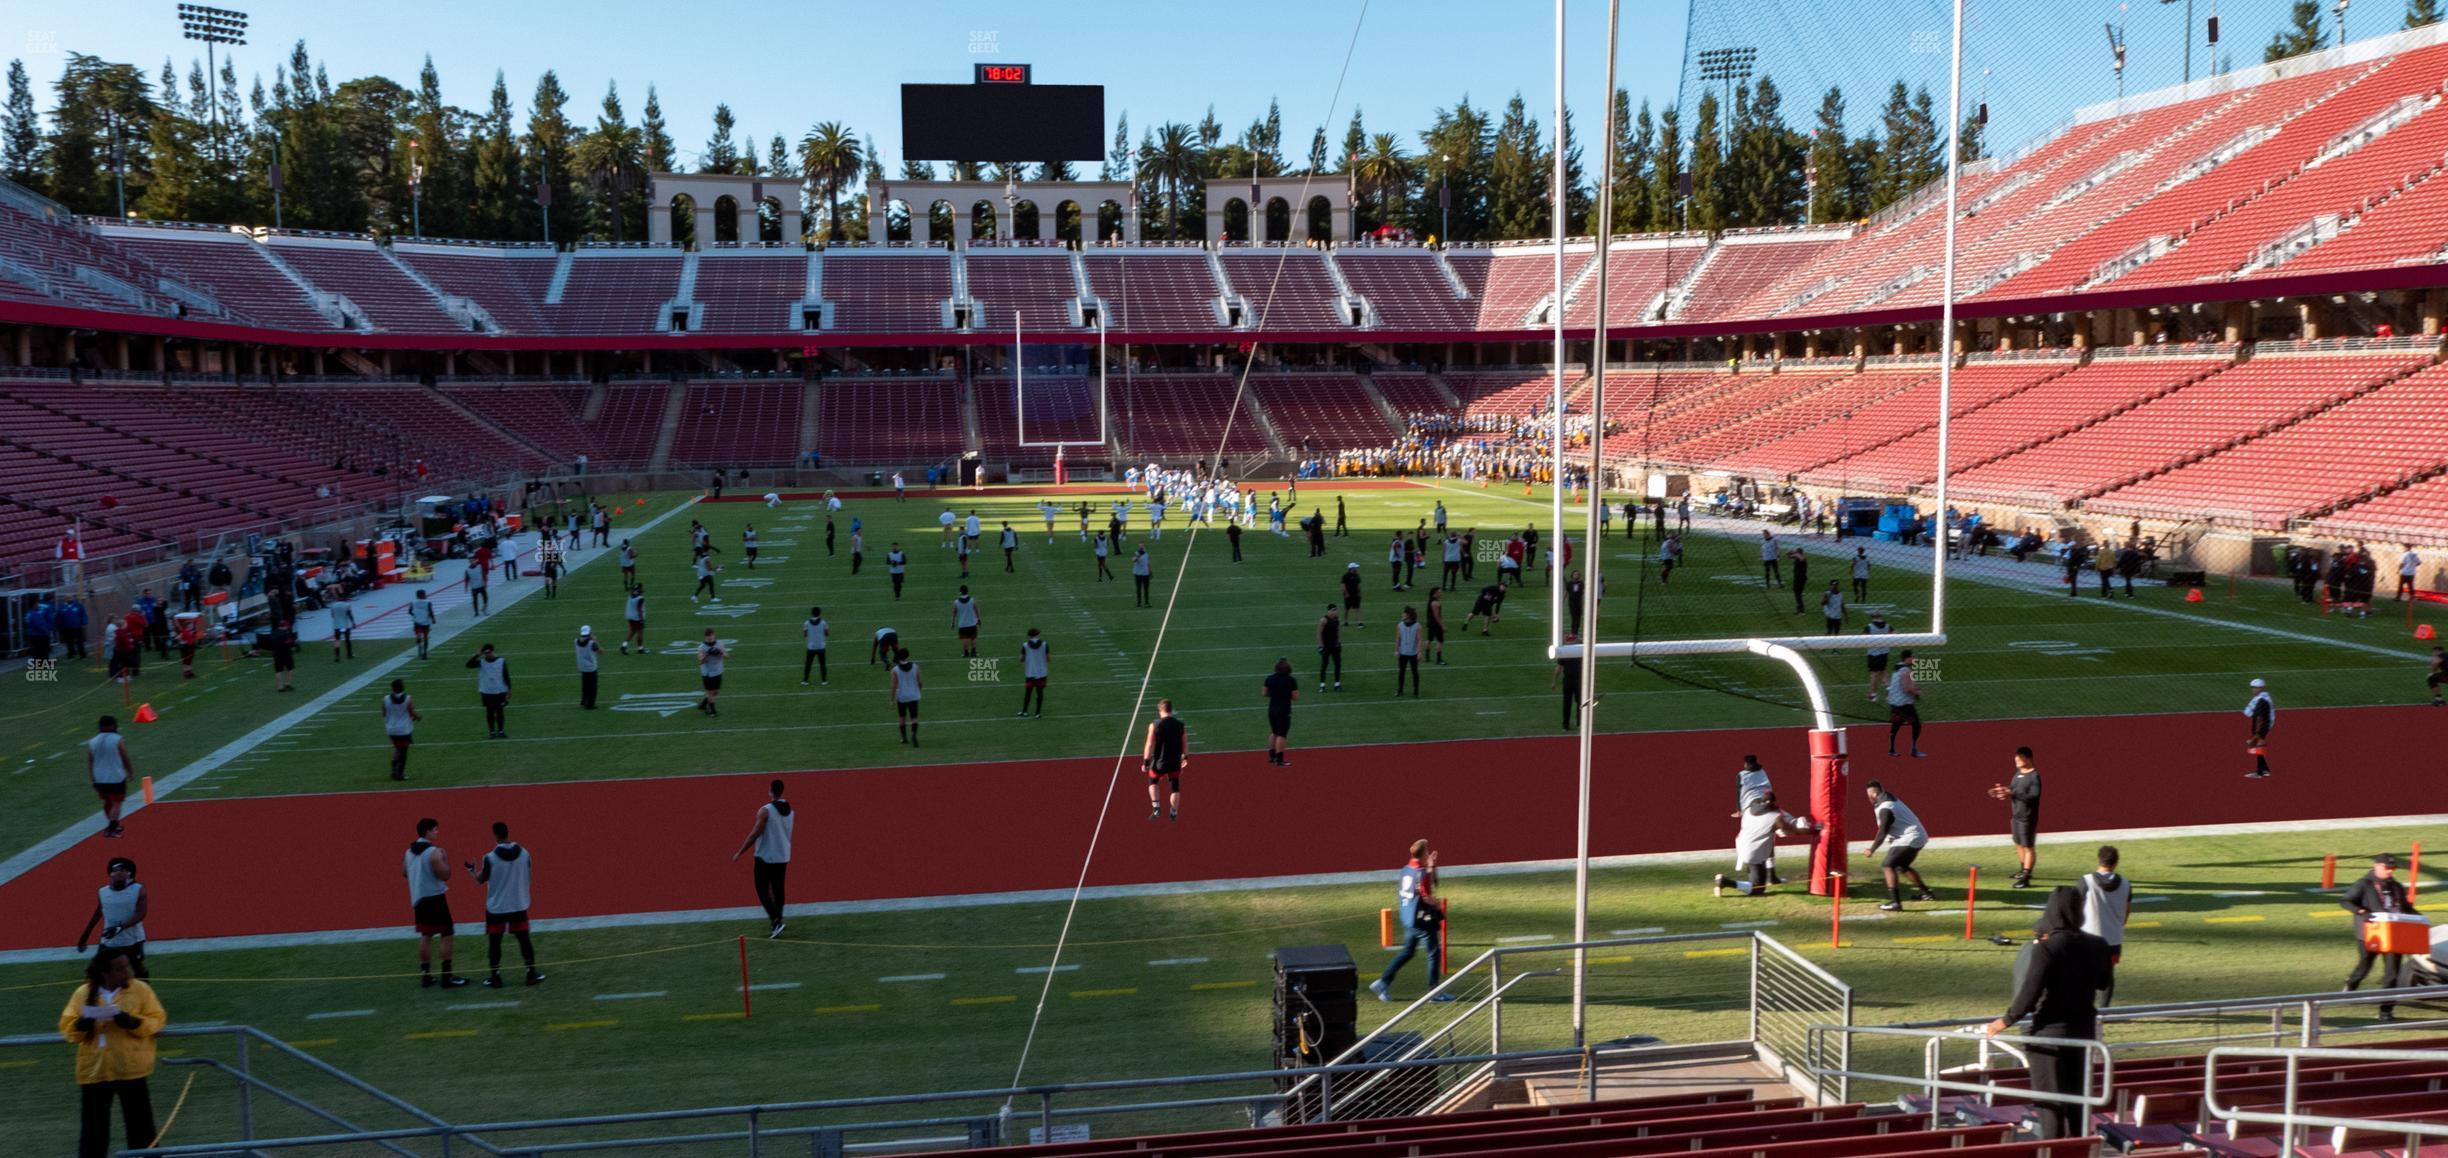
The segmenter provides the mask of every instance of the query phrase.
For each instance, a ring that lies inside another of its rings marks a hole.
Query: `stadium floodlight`
[[[2121,100],[2123,93],[2123,75],[2127,62],[2127,53],[2123,27],[2105,22],[2104,27],[2112,52],[2112,66],[2116,82],[2117,96]]]
[[[249,14],[231,9],[182,3],[176,6],[184,38],[206,43],[208,55],[208,91],[218,84],[217,46],[245,46]],[[209,102],[214,139],[214,153],[216,160],[222,159],[222,143],[217,90]]]
[[[2347,43],[2347,33],[2346,16],[2351,0],[2335,0],[2334,9],[2338,24],[2338,43],[2341,48]]]
[[[2185,7],[2183,27],[2182,80],[2189,84],[2191,77],[2191,30],[2193,26],[2193,0],[2182,0]],[[2163,6],[2175,3],[2179,0],[2159,0]]]
[[[1718,119],[1722,138],[1730,138],[1734,86],[1752,77],[1758,52],[1757,47],[1743,46],[1704,50],[1695,55],[1699,76],[1705,82],[1723,82],[1726,92]]]

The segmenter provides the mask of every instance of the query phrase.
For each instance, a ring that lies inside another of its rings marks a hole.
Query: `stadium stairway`
[[[514,429],[469,406],[462,400],[435,386],[428,385],[425,390],[440,404],[476,424],[491,429],[502,437],[525,448],[545,462],[559,462],[569,457],[568,452],[554,449],[537,442]]]
[[[678,434],[680,423],[686,412],[687,388],[683,383],[672,383],[667,389],[662,421],[648,469],[656,472],[667,469]]]

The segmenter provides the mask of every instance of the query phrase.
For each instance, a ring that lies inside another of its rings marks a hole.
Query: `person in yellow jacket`
[[[76,1075],[81,1095],[79,1158],[101,1158],[110,1153],[109,1110],[114,1097],[119,1101],[128,1149],[154,1146],[157,1135],[148,1082],[156,1064],[155,1036],[166,1025],[166,1012],[148,983],[133,976],[132,962],[123,951],[103,947],[88,965],[85,982],[75,988],[58,1021],[62,1037],[77,1046]]]

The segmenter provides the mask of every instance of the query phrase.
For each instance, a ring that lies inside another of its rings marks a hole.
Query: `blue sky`
[[[794,140],[818,119],[844,120],[899,164],[898,85],[911,82],[965,83],[977,59],[1031,63],[1043,83],[1104,83],[1108,122],[1127,109],[1133,129],[1170,119],[1196,123],[1211,102],[1231,135],[1264,113],[1270,95],[1282,103],[1287,153],[1298,154],[1327,109],[1355,20],[1362,22],[1360,42],[1329,134],[1337,142],[1356,99],[1373,131],[1415,132],[1461,95],[1495,106],[1519,88],[1537,109],[1550,102],[1552,8],[1534,0],[1369,0],[1364,22],[1360,0],[1267,0],[1191,5],[1172,0],[1015,4],[952,0],[647,3],[513,0],[394,3],[221,0],[253,15],[252,44],[237,50],[241,79],[270,72],[301,36],[335,80],[377,72],[409,85],[430,51],[452,103],[480,109],[498,67],[522,110],[540,72],[554,68],[574,97],[572,115],[592,118],[608,81],[617,80],[632,119],[653,82],[685,161],[703,149],[715,103],[725,101],[759,142],[779,133]],[[180,40],[172,2],[28,4],[0,40],[0,55],[25,58],[38,84],[49,84],[72,49],[156,69],[166,53],[184,67],[201,46]],[[1627,0],[1645,29],[1624,55],[1628,88],[1670,103],[1677,83],[1684,7],[1680,0]],[[1575,0],[1573,86],[1593,103],[1602,85],[1603,8]],[[1490,19],[1510,9],[1521,19]]]

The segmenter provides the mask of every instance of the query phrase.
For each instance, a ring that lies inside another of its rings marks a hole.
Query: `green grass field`
[[[581,713],[566,645],[581,622],[618,641],[621,587],[608,554],[564,581],[559,599],[526,598],[401,671],[424,710],[412,772],[419,787],[1112,754],[1124,741],[1177,569],[1188,568],[1148,687],[1183,704],[1200,748],[1255,749],[1265,740],[1256,685],[1279,655],[1312,679],[1314,623],[1346,562],[1361,563],[1367,628],[1346,633],[1345,691],[1302,699],[1302,746],[1545,734],[1557,727],[1538,570],[1491,637],[1457,634],[1418,702],[1392,698],[1392,621],[1427,590],[1387,591],[1386,539],[1444,499],[1454,522],[1495,540],[1545,513],[1544,496],[1453,488],[1350,493],[1351,534],[1311,560],[1302,539],[1249,534],[1236,566],[1221,535],[1173,527],[1154,545],[1156,609],[1134,608],[1125,556],[1103,584],[1067,513],[1050,545],[1031,498],[956,496],[989,524],[972,579],[997,669],[972,673],[955,652],[950,603],[958,578],[934,526],[941,501],[857,501],[840,517],[840,556],[827,559],[818,505],[700,507],[727,566],[722,609],[689,604],[685,513],[637,538],[655,655],[604,658],[603,700],[653,709]],[[760,992],[754,1020],[736,1014],[735,927],[677,926],[548,936],[551,984],[534,991],[419,993],[396,943],[164,956],[161,989],[177,1021],[253,1023],[454,1120],[1001,1085],[1009,1081],[1041,978],[1013,972],[1046,961],[1061,907],[1029,905],[795,921],[789,941],[751,946],[756,981],[800,986]],[[2272,678],[2290,707],[2411,702],[2420,691],[2421,652],[2398,619],[2326,620],[2275,584],[2246,582],[2193,606],[2163,587],[2112,603],[1980,580],[1950,584],[1950,642],[1927,679],[1932,720],[2236,709],[2248,674]],[[1265,1066],[1267,949],[1324,940],[1373,947],[1382,885],[1089,902],[1084,905],[1026,1077],[1041,1081]],[[2141,911],[2119,997],[2130,1002],[2329,988],[2345,967],[2344,932],[2309,893],[2320,854],[2399,846],[2420,833],[2318,832],[2129,843],[2126,863],[2143,891],[2169,897]],[[1713,901],[1698,865],[1602,872],[1597,927],[1696,930],[1753,917],[1860,988],[1862,1021],[1982,1013],[2002,1004],[2007,950],[1926,939],[1960,931],[1959,919],[1915,915],[1855,928],[1841,953],[1825,948],[1825,907],[1800,898]],[[1800,634],[1819,623],[1758,583],[1755,538],[1699,536],[1670,585],[1660,586],[1638,539],[1608,538],[1605,638]],[[261,661],[208,662],[199,681],[151,673],[135,688],[164,718],[130,734],[140,771],[162,777],[410,646],[367,643],[344,665],[309,647],[297,696],[275,696]],[[90,809],[72,747],[121,696],[98,672],[69,671],[56,686],[11,683],[0,699],[11,747],[0,855],[29,847]],[[1799,724],[1798,691],[1774,664],[1731,659],[1606,665],[1600,723],[1608,731]],[[370,689],[309,719],[188,788],[221,796],[386,789],[386,751]],[[1601,1036],[1640,1032],[1681,1040],[1738,1032],[1739,969],[1674,949],[1604,968]],[[1569,932],[1569,879],[1521,874],[1452,880],[1459,954],[1506,936]],[[66,1048],[0,1052],[0,1118],[57,1136],[70,1111]],[[895,742],[880,669],[864,663],[870,633],[894,625],[930,676],[925,748]],[[0,1025],[48,1032],[74,970],[56,965],[0,967]],[[485,640],[514,659],[511,740],[487,741],[463,659]],[[736,644],[719,720],[694,714],[695,665],[678,652],[708,626]],[[1017,642],[1032,624],[1058,649],[1048,718],[1020,722]],[[1882,565],[1871,591],[1901,632],[1927,623],[1927,575]],[[831,686],[799,687],[799,620],[819,603],[835,629]],[[205,1078],[177,1134],[195,1141],[228,1132],[228,1099]],[[1839,709],[1867,718],[1856,659],[1821,660]],[[1932,882],[1959,883],[1965,862],[2004,857],[2001,848],[1929,855]],[[881,556],[896,535],[913,557],[905,597],[892,600]],[[1003,575],[993,531],[1006,518],[1022,533],[1018,574]],[[1833,542],[1792,539],[1814,551],[1815,588],[1844,573]],[[765,532],[765,558],[752,574],[738,557],[739,528],[752,520]],[[848,576],[850,516],[867,520],[868,566]],[[1553,1033],[1561,1013],[1525,999],[1522,1034]],[[2043,875],[2072,876],[2080,853],[2053,849]],[[610,990],[667,994],[616,1003],[591,999]],[[307,1012],[357,1009],[363,1017],[307,1020]],[[1462,591],[1446,611],[1457,630],[1469,601]],[[933,973],[943,981],[884,983],[878,977]],[[492,997],[519,1007],[449,1010]]]

